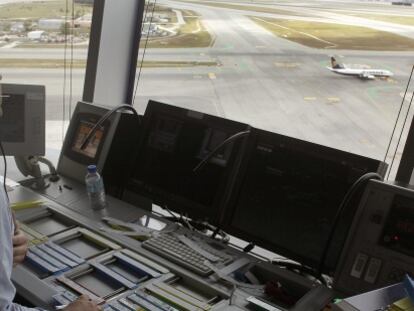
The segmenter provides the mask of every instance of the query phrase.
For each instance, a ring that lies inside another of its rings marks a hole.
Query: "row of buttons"
[[[355,259],[350,275],[353,277],[360,279],[366,267],[366,271],[363,279],[367,282],[372,284],[376,282],[382,264],[382,260],[378,258],[372,257],[371,258],[367,255],[363,253],[358,253]]]

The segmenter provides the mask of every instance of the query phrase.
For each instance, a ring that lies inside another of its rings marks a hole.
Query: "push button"
[[[376,282],[381,266],[382,262],[380,259],[376,258],[371,258],[369,262],[368,267],[364,280],[367,282],[372,283],[372,284]]]
[[[355,259],[351,272],[351,276],[355,277],[356,278],[361,278],[362,274],[368,260],[368,256],[367,255],[362,253],[358,253]]]

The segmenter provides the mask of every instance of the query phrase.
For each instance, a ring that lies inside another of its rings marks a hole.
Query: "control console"
[[[335,277],[334,288],[346,294],[354,294],[375,289],[401,281],[406,273],[414,275],[414,189],[403,185],[380,182],[375,180],[369,182],[353,222]]]

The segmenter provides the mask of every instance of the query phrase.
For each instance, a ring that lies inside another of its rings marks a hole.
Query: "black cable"
[[[151,15],[150,21],[148,29],[148,33],[146,38],[144,47],[143,54],[140,67],[139,68],[138,76],[137,76],[135,89],[133,99],[131,104],[134,105],[138,87],[139,81],[140,81],[141,73],[143,67],[144,59],[146,54],[147,46],[149,39],[149,31],[151,27],[154,14],[154,12],[156,4],[156,0],[154,0]],[[147,9],[145,10],[144,17],[144,21],[147,13],[149,5],[149,4],[148,2]],[[144,27],[144,22],[143,21],[141,29],[141,33],[142,35],[143,25]]]
[[[8,196],[6,183],[7,167],[7,162],[4,149],[1,140],[0,142],[0,149],[2,153],[4,164],[4,169],[3,184],[4,190],[6,194],[6,196],[9,202],[9,198]]]
[[[218,227],[214,227],[214,226],[205,221],[199,221],[193,220],[187,217],[184,218],[182,214],[180,214],[180,218],[174,215],[172,211],[165,205],[160,205],[160,207],[168,212],[171,216],[168,216],[162,215],[163,218],[180,224],[189,229],[191,229],[190,226],[194,228],[200,232],[207,230],[209,230],[213,232],[213,233],[210,237],[215,239],[218,234],[221,238],[220,242],[228,243],[229,237],[228,239],[228,234],[222,230]]]
[[[320,261],[318,267],[316,271],[317,275],[322,276],[323,271],[325,264],[326,259],[331,245],[336,228],[341,217],[347,206],[357,190],[359,189],[360,185],[367,181],[371,179],[375,179],[382,180],[382,176],[377,173],[367,173],[359,177],[348,190],[339,206],[337,211],[333,219],[331,228],[330,229],[327,240],[323,249]]]
[[[71,33],[70,50],[71,56],[70,60],[69,75],[69,114],[68,116],[70,120],[72,113],[72,103],[73,97],[72,99],[73,93],[73,74],[74,54],[74,28],[75,11],[74,13],[75,7],[75,0],[72,0],[72,5],[71,10],[72,8],[71,21]]]
[[[160,205],[160,207],[168,212],[171,216],[163,216],[168,219],[168,218],[172,217],[172,218],[174,221],[175,222],[181,223],[181,220],[175,215],[174,214],[168,207],[167,205],[163,204],[164,205]]]
[[[239,132],[229,137],[222,142],[211,152],[193,169],[193,173],[195,173],[200,169],[213,157],[214,157],[219,150],[228,143],[241,137],[243,137],[248,135],[251,133],[250,130],[245,131]]]
[[[319,274],[313,269],[309,267],[305,266],[301,264],[287,261],[273,261],[272,259],[271,263],[280,267],[283,267],[287,269],[292,271],[296,270],[300,272],[301,274],[305,273],[315,278],[320,281],[323,285],[328,286],[327,282],[323,276]]]
[[[135,114],[139,121],[139,116],[135,109],[130,105],[126,104],[124,104],[115,107],[103,115],[98,121],[92,128],[87,135],[80,147],[81,150],[84,150],[92,137],[96,131],[98,127],[100,127],[111,115],[119,110],[124,109],[130,110],[131,111]]]
[[[67,42],[68,34],[67,36],[68,31],[67,26],[68,28],[68,18],[69,6],[69,2],[70,1],[66,0],[65,5],[65,15],[63,29],[64,35],[64,39],[63,72],[63,80],[62,101],[62,141],[63,141],[65,133],[65,129],[66,109],[66,87],[67,67],[67,49],[68,45]]]
[[[216,228],[213,232],[211,236],[212,239],[216,239],[215,238],[220,231],[219,227],[216,227]]]
[[[395,160],[396,154],[398,150],[399,145],[401,141],[404,129],[409,115],[413,100],[414,96],[414,92],[413,92],[408,106],[407,111],[402,127],[400,135],[398,139],[397,143],[392,160],[391,164],[390,165],[387,176],[387,180],[388,180],[391,170]],[[414,70],[414,66],[413,64],[413,68]],[[410,78],[411,80],[411,76],[410,74]],[[404,100],[405,96],[403,99]],[[407,87],[408,89],[408,86]]]
[[[409,78],[407,84],[402,101],[400,106],[399,111],[397,115],[396,121],[391,135],[389,143],[387,147],[384,159],[384,161],[382,162],[386,162],[386,159],[391,145],[392,139],[394,135],[397,125],[402,109],[402,108],[404,105],[404,101],[409,87],[414,70],[414,65],[413,65]]]

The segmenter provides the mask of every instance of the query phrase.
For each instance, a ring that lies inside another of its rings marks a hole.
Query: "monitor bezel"
[[[91,157],[74,150],[73,148],[79,128],[82,124],[82,122],[89,122],[92,124],[96,124],[103,115],[89,112],[79,112],[73,116],[73,120],[71,120],[71,125],[68,130],[67,134],[69,138],[68,143],[65,147],[64,154],[70,159],[76,162],[85,165],[96,164],[99,158],[103,148],[111,125],[111,121],[107,120],[102,124],[103,130],[102,137],[94,157]]]
[[[249,140],[247,153],[243,160],[234,193],[227,208],[223,217],[222,228],[228,233],[241,239],[268,250],[276,254],[304,265],[313,268],[318,268],[320,262],[316,261],[312,258],[307,258],[283,246],[279,245],[275,241],[270,241],[254,235],[242,228],[238,228],[233,221],[235,213],[246,194],[246,181],[250,164],[250,160],[256,147],[263,136],[266,141],[273,140],[277,140],[281,144],[290,144],[290,149],[293,149],[317,156],[326,160],[333,159],[337,162],[340,157],[343,165],[350,165],[356,166],[355,163],[370,163],[372,170],[367,170],[371,172],[378,172],[381,176],[385,174],[386,165],[379,160],[373,159],[348,152],[306,141],[263,130],[254,128]],[[335,266],[325,265],[323,272],[329,275],[333,275],[336,265],[339,261],[340,252],[336,255],[336,262]],[[354,214],[357,206],[353,206],[353,210],[344,212]],[[351,218],[348,229],[352,222]],[[345,242],[346,237],[342,242]]]
[[[161,193],[157,191],[156,186],[149,190],[145,190],[145,180],[135,178],[134,172],[138,170],[141,164],[136,164],[131,173],[125,191],[148,197],[156,204],[161,206],[166,205],[172,211],[192,219],[198,219],[207,220],[210,224],[217,225],[223,213],[223,207],[228,199],[226,189],[230,188],[231,179],[234,175],[238,160],[241,156],[244,146],[241,140],[234,142],[233,148],[228,159],[228,164],[223,174],[224,174],[221,187],[218,187],[217,193],[211,206],[207,206],[191,200],[189,200],[182,196],[167,192]],[[151,100],[149,100],[143,119],[143,128],[140,138],[136,163],[144,158],[143,150],[145,145],[148,141],[151,133],[151,124],[159,115],[171,116],[174,118],[187,118],[191,117],[195,122],[201,122],[205,124],[212,122],[219,128],[227,130],[236,133],[246,130],[250,128],[247,124],[196,111]]]
[[[1,142],[6,156],[44,156],[46,149],[46,133],[45,94],[45,86],[41,85],[16,84],[0,83],[0,95],[8,94],[23,95],[25,109],[24,113],[25,125],[23,142]]]

